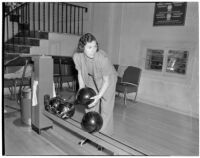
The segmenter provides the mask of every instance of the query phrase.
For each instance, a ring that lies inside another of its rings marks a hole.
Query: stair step
[[[44,32],[32,31],[22,31],[24,32],[20,32],[15,36],[20,37],[25,37],[23,36],[28,37],[35,38],[44,39],[48,39],[48,32]]]
[[[40,44],[40,40],[38,39],[26,37],[14,37],[14,38],[8,41],[7,44],[13,44],[13,43],[18,45],[22,45],[35,46],[39,46]]]
[[[27,23],[19,23],[18,26],[19,26],[19,30],[26,31],[24,30],[29,31],[29,26],[31,26]]]
[[[13,22],[19,22],[20,15],[11,14],[10,17],[10,21]]]
[[[24,45],[17,45],[9,44],[5,44],[4,46],[4,50],[9,53],[17,52],[20,53],[24,53],[29,54],[30,52],[30,46]]]

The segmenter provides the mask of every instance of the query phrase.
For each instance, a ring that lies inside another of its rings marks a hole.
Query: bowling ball
[[[57,96],[58,97],[54,97],[50,99],[49,104],[49,111],[54,114],[58,113],[57,112],[57,109],[61,103],[65,102],[64,101],[61,97]]]
[[[45,109],[46,111],[50,111],[50,104],[49,106],[50,99],[50,95],[45,95],[44,98],[44,103]]]
[[[84,114],[83,119],[82,117],[81,125],[82,129],[90,133],[97,132],[100,130],[103,124],[103,120],[101,116],[98,112],[92,111],[89,112]]]
[[[74,104],[67,102],[63,102],[65,103],[62,103],[58,106],[57,111],[57,115],[63,119],[67,119],[72,117],[73,116],[75,112],[75,108]]]
[[[76,98],[78,103],[85,106],[87,108],[89,107],[87,106],[95,100],[93,99],[89,99],[92,97],[96,95],[96,93],[92,88],[86,87],[81,89],[80,89],[77,94],[77,98]]]

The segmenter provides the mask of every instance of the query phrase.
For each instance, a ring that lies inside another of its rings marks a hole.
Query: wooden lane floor
[[[58,124],[54,123],[53,128],[54,129],[49,129],[46,131],[41,131],[41,135],[45,138],[49,140],[50,142],[58,147],[65,152],[72,156],[83,156],[87,155],[96,156],[105,156],[110,155],[112,154],[105,150],[101,151],[97,150],[97,145],[91,142],[84,144],[86,145],[81,146],[78,144],[81,139],[83,139],[84,138],[71,131],[69,131],[65,129]]]
[[[20,111],[9,107],[5,107],[6,112],[4,114],[4,136],[5,142],[1,145],[4,145],[5,151],[5,155],[9,156],[10,155],[21,155],[19,156],[28,155],[68,155],[68,154],[64,152],[56,146],[46,139],[34,132],[30,127],[26,125],[21,122]],[[13,102],[12,106],[17,105]]]
[[[119,138],[124,141],[128,144],[133,145],[138,149],[144,152],[149,155],[163,155],[182,156],[180,155],[189,156],[195,156],[199,155],[199,120],[188,116],[156,107],[146,104],[140,103],[136,103],[128,102],[127,106],[122,106],[123,100],[120,98],[116,97],[116,103],[114,111],[115,131],[115,138]]]

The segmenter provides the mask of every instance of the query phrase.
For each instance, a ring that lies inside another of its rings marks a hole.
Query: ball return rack
[[[77,121],[71,118],[64,120],[53,114],[45,110],[44,110],[43,114],[50,119],[54,121],[64,127],[86,138],[99,145],[112,152],[114,156],[115,155],[130,155],[141,156],[145,156],[146,154],[136,149],[125,144],[114,139],[99,132],[92,133],[92,134],[87,132],[82,129],[80,123]]]

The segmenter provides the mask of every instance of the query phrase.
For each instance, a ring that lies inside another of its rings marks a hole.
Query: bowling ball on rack
[[[81,89],[80,89],[77,94],[76,99],[77,103],[78,103],[85,106],[87,108],[89,107],[87,106],[95,100],[93,99],[89,99],[92,97],[96,95],[96,93],[92,88],[86,87]]]
[[[97,132],[102,128],[103,122],[102,116],[97,112],[93,111],[91,111],[89,112],[84,114],[84,115],[81,122],[81,126],[84,131],[85,129],[85,131],[90,133]]]
[[[45,95],[44,98],[44,106],[46,111],[50,111],[50,103],[49,105],[50,99],[50,95]]]
[[[57,115],[63,119],[67,119],[72,117],[73,116],[75,112],[75,108],[74,104],[68,102],[64,102],[60,104],[57,109]]]
[[[57,109],[61,103],[65,102],[64,101],[61,97],[57,96],[52,98],[51,98],[49,102],[49,111],[54,114],[57,114]]]

